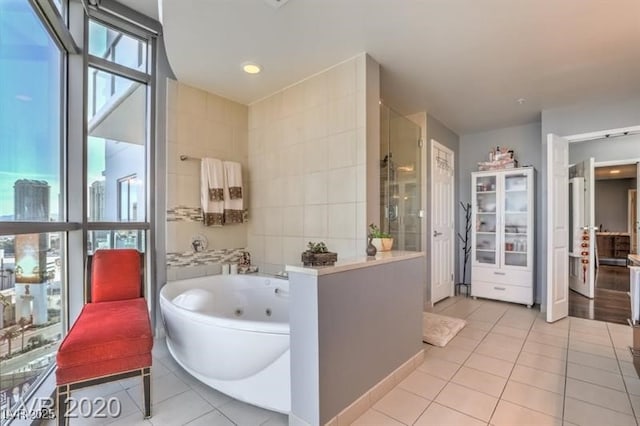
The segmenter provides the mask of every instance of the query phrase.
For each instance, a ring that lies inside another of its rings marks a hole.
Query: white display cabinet
[[[472,265],[471,292],[472,296],[506,301],[524,304],[531,308],[534,302],[533,273],[534,228],[533,224],[534,210],[534,170],[530,167],[494,171],[476,172],[472,174]]]

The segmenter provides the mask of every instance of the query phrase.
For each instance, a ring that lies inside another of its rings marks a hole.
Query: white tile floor
[[[467,319],[468,324],[444,349],[426,345],[425,362],[356,421],[354,425],[508,425],[637,425],[640,417],[640,381],[634,370],[627,347],[631,341],[631,330],[627,326],[574,318],[568,318],[553,324],[547,324],[537,310],[511,304],[457,297],[440,302],[433,310],[443,314]],[[122,403],[122,415],[118,418],[72,420],[71,425],[109,424],[130,426],[137,425],[226,425],[288,425],[287,416],[254,407],[232,399],[198,382],[175,363],[168,353],[163,339],[155,342],[152,378],[152,419],[142,420],[140,378],[88,388],[74,393],[76,397],[116,396]]]
[[[627,348],[632,339],[630,327],[621,325],[569,317],[554,324],[547,324],[539,311],[518,305],[456,297],[437,304],[434,311],[447,315],[466,319],[468,324],[444,349],[426,345],[424,363],[356,421],[353,425],[492,425],[496,426],[533,425],[637,425],[640,418],[640,383]]]
[[[205,426],[260,425],[269,426],[288,425],[288,416],[252,406],[233,399],[203,384],[183,370],[172,358],[167,349],[164,339],[154,341],[151,389],[152,405],[152,418],[144,421],[141,409],[142,403],[142,386],[140,378],[132,378],[118,382],[114,382],[79,390],[72,393],[75,398],[116,397],[120,401],[122,412],[117,418],[109,417],[100,419],[92,418],[75,418],[70,421],[70,426],[107,424],[111,425],[134,426],[140,425],[169,426],[187,425],[192,426]],[[55,422],[47,422],[46,426],[53,426]]]

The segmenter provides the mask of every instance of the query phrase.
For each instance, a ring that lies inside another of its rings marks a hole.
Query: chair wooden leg
[[[58,420],[58,426],[67,426],[68,422],[67,411],[67,404],[70,393],[70,389],[69,385],[61,385],[57,387],[56,416]]]
[[[151,417],[151,406],[150,383],[150,375],[151,377],[150,367],[145,367],[147,368],[142,369],[143,382],[144,402],[144,418],[146,419]]]

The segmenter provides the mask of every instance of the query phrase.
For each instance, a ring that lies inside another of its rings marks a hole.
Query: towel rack
[[[180,155],[179,157],[181,161],[194,160],[201,160],[201,158],[194,157],[185,155]]]

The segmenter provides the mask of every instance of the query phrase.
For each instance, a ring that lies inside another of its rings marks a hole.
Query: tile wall
[[[248,246],[254,261],[266,272],[277,272],[287,263],[300,264],[300,256],[308,241],[324,241],[330,250],[338,252],[339,260],[365,253],[367,206],[367,143],[379,144],[379,128],[375,130],[376,138],[367,141],[367,119],[371,112],[379,118],[378,108],[379,76],[376,63],[375,84],[367,80],[369,64],[374,63],[366,54],[361,54],[249,106],[249,154],[251,219],[248,230]],[[370,102],[375,102],[375,108],[368,108]],[[377,88],[373,93],[368,87]]]
[[[166,205],[167,217],[166,228],[167,276],[168,280],[219,273],[219,265],[234,249],[246,247],[248,224],[229,225],[220,228],[206,227],[201,223],[200,194],[200,162],[196,160],[180,161],[180,154],[196,158],[209,157],[240,162],[243,168],[243,181],[245,196],[245,208],[250,208],[250,196],[247,142],[248,134],[248,110],[246,106],[173,80],[167,80],[167,184]],[[195,254],[191,245],[192,237],[203,235],[208,241],[208,251]]]

